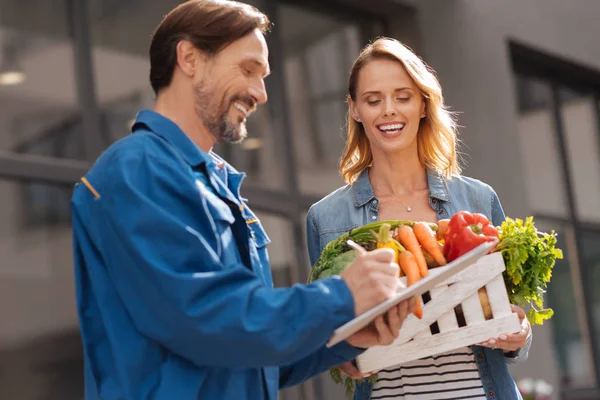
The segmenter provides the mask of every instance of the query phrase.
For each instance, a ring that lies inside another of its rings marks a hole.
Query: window
[[[596,387],[599,381],[600,358],[600,299],[596,293],[600,283],[600,254],[597,249],[600,236],[600,118],[598,99],[600,95],[600,73],[564,62],[513,43],[511,47],[518,104],[519,148],[523,165],[529,204],[540,227],[545,230],[556,229],[559,233],[559,245],[564,250],[565,258],[557,263],[547,296],[549,305],[555,309],[555,316],[552,322],[553,335],[565,396],[577,390]]]
[[[31,206],[22,202],[20,194],[32,184],[17,180],[0,180],[0,260],[0,314],[3,318],[0,333],[0,399],[51,399],[78,400],[83,397],[82,366],[83,358],[78,330],[73,271],[72,236],[70,224],[57,225],[42,218],[36,222],[37,230],[22,231],[20,216],[30,214],[32,222],[36,213],[31,211]],[[53,194],[59,186],[36,183],[38,200]],[[61,207],[68,208],[68,201],[52,197],[52,201],[61,201]]]

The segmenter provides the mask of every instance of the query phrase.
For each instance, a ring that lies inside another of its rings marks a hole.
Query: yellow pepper
[[[373,232],[373,233],[377,238],[377,248],[389,248],[393,250],[395,254],[394,262],[398,264],[399,260],[399,253],[406,251],[402,245],[396,240],[391,236],[390,232],[391,226],[385,223],[380,226],[378,235]],[[400,269],[400,276],[403,276],[403,273]]]

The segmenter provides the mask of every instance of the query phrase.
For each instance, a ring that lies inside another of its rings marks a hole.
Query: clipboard
[[[420,296],[477,261],[483,256],[493,251],[499,240],[491,241],[482,244],[448,264],[438,274],[435,269],[429,270],[429,276],[421,279],[415,284],[407,288],[400,289],[396,295],[378,305],[336,329],[330,338],[326,346],[331,347],[341,342],[368,325],[378,316],[384,314],[392,307],[414,296]]]

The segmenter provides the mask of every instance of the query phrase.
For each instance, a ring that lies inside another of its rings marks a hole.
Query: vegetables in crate
[[[507,218],[500,226],[495,228],[483,214],[459,212],[450,219],[440,220],[437,224],[404,220],[392,220],[375,222],[356,228],[327,244],[312,269],[309,278],[309,282],[333,275],[339,275],[358,255],[348,245],[346,240],[351,239],[367,250],[372,250],[378,247],[389,247],[395,250],[402,273],[407,276],[409,286],[428,274],[427,269],[442,266],[466,253],[484,242],[500,239],[494,251],[502,253],[506,267],[504,278],[511,303],[524,307],[528,305],[532,308],[527,315],[531,324],[542,324],[544,320],[551,318],[553,314],[552,309],[544,309],[542,296],[551,277],[556,259],[562,258],[562,251],[556,247],[557,241],[555,232],[545,233],[537,230],[531,216],[524,220]],[[340,368],[331,368],[330,373],[334,381],[345,385],[347,394],[350,399],[354,391],[354,381],[349,377],[342,378]],[[483,309],[488,301],[488,314],[487,318],[491,318],[491,311],[484,287],[478,291]],[[420,308],[414,312],[418,318],[423,314]],[[376,381],[376,375],[364,379]]]
[[[501,252],[507,269],[503,274],[509,297],[511,303],[525,308],[530,307],[527,316],[529,321],[532,325],[539,324],[553,316],[553,309],[543,308],[543,295],[552,275],[552,270],[557,259],[563,259],[562,251],[556,247],[557,239],[554,231],[547,233],[538,231],[533,222],[533,217],[529,217],[524,220],[508,218],[498,227],[493,227],[485,215],[474,213],[460,212],[451,217],[445,237],[444,252],[450,262],[484,242],[498,238],[499,242],[494,251]],[[487,300],[487,295],[480,289],[479,294],[484,310]],[[491,316],[490,309],[486,318]]]

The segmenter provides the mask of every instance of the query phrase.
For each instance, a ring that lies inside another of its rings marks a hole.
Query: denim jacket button
[[[477,357],[479,360],[480,358],[480,360],[484,358],[484,357],[483,353],[479,353]]]
[[[495,397],[495,393],[493,391],[489,391],[491,392],[488,392],[488,395],[491,397]]]

